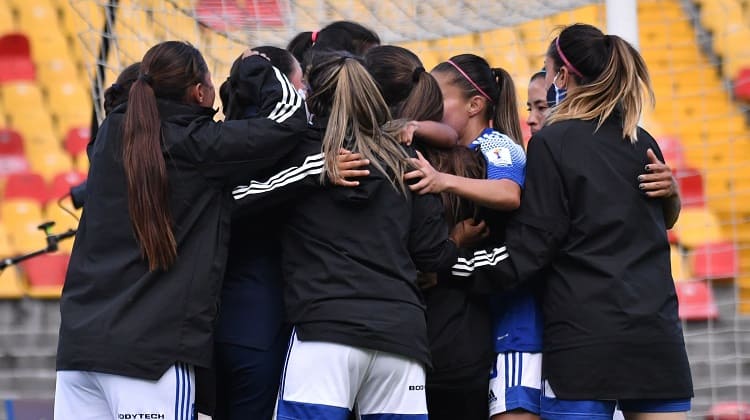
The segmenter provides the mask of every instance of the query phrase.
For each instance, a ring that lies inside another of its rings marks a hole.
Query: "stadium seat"
[[[10,7],[0,7],[0,33],[8,33],[16,31],[16,23],[12,11]]]
[[[19,133],[11,129],[0,129],[0,156],[24,156],[24,150],[23,139]]]
[[[43,176],[46,180],[51,181],[54,176],[60,173],[71,171],[73,167],[72,159],[66,154],[61,151],[48,151],[30,156],[29,158],[32,169],[33,170]]]
[[[86,180],[86,174],[76,171],[70,171],[68,172],[60,173],[55,176],[52,181],[49,192],[50,201],[56,201],[64,197],[69,194],[71,188],[80,184]]]
[[[84,151],[79,153],[74,157],[75,165],[75,170],[82,173],[88,173],[89,169],[89,161],[87,153]]]
[[[750,67],[743,67],[740,71],[735,79],[734,86],[734,94],[737,99],[747,102],[750,102]]]
[[[713,294],[712,290],[705,282],[699,281],[691,281],[689,282],[679,282],[675,284],[679,305],[678,312],[680,319],[688,321],[703,321],[717,319],[720,315]]]
[[[25,253],[44,248],[46,245],[45,235],[38,229],[38,225],[44,222],[40,205],[35,200],[17,199],[13,200],[3,200],[0,204],[0,214],[8,233],[8,237],[13,247],[17,253]]]
[[[35,201],[41,206],[49,199],[49,193],[47,185],[44,179],[41,175],[34,173],[25,173],[23,174],[13,174],[8,176],[3,196],[3,200],[22,199],[30,199]]]
[[[7,230],[2,222],[0,222],[0,260],[13,256],[15,252],[8,233]]]
[[[22,277],[19,273],[16,267],[11,266],[6,268],[5,270],[0,271],[0,299],[19,299],[23,297],[26,291],[25,283]]]
[[[3,104],[6,111],[12,115],[17,115],[23,113],[36,111],[45,109],[44,104],[43,96],[41,91],[35,82],[31,81],[16,81],[11,83],[5,83],[0,86],[0,92],[2,95]]]
[[[31,81],[35,80],[35,74],[34,65],[31,59],[30,50],[30,44],[28,38],[22,34],[12,33],[0,37],[0,83],[5,83],[11,81]]]
[[[72,81],[79,81],[79,76],[78,71],[71,57],[66,56],[51,59],[42,63],[37,63],[37,77],[40,83],[45,86],[49,86],[53,84],[59,84]]]
[[[686,208],[682,210],[678,220],[674,228],[681,244],[686,247],[693,248],[706,243],[721,241],[725,239],[718,219],[714,213],[707,209],[703,208]]]
[[[21,267],[26,273],[28,280],[28,288],[27,293],[30,297],[37,298],[60,298],[70,256],[64,253],[55,253],[53,254],[45,254],[32,258],[21,263]]]
[[[714,404],[710,409],[704,420],[741,420],[750,418],[750,403],[738,401],[725,401]]]
[[[684,148],[680,140],[674,137],[664,136],[658,138],[657,142],[667,165],[669,165],[672,170],[685,166],[685,161]]]
[[[691,168],[680,168],[673,170],[673,175],[677,182],[679,189],[681,202],[683,207],[702,207],[706,204],[706,199],[704,191],[703,179],[700,172]]]
[[[692,268],[693,272],[696,278],[701,279],[727,279],[736,277],[738,273],[738,254],[736,246],[731,242],[726,241],[720,242],[704,244],[695,248],[691,254]]]
[[[687,281],[693,280],[693,276],[690,270],[690,266],[686,262],[685,256],[683,254],[676,246],[670,246],[670,257],[672,276],[674,282],[678,282]]]

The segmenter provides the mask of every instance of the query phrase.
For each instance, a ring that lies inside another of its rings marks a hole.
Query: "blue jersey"
[[[494,295],[491,299],[491,306],[495,347],[497,353],[513,351],[530,352],[540,352],[542,348],[543,321],[541,309],[532,291],[529,286],[524,286],[512,292]],[[522,188],[524,184],[526,159],[523,148],[507,136],[489,128],[484,130],[480,136],[470,144],[470,148],[474,149],[479,148],[486,159],[487,165],[487,179],[508,179],[514,181]]]

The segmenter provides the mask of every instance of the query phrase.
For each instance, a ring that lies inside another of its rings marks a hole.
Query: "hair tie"
[[[319,32],[320,31],[313,31],[311,34],[311,39],[313,44],[315,44],[316,43]]]
[[[492,103],[493,102],[490,96],[479,87],[458,65],[451,60],[446,61],[453,66],[475,89],[483,96],[489,101]]]
[[[139,75],[139,80],[151,86],[153,84],[153,80],[152,76],[146,73]]]
[[[117,83],[113,83],[110,88],[111,90],[120,93],[118,92],[122,92],[123,88],[123,86]]]
[[[415,68],[412,75],[412,80],[415,84],[416,83],[418,82],[421,75],[421,74],[425,72],[425,70],[423,67],[419,66],[420,67]]]
[[[572,72],[582,78],[584,78],[583,74],[574,67],[566,57],[563,53],[561,48],[559,44],[559,35],[555,40],[556,47],[558,54],[567,68]]]

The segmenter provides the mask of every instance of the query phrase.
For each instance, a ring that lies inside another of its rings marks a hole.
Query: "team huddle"
[[[266,46],[245,50],[218,88],[224,121],[214,122],[216,89],[202,53],[186,42],[170,41],[153,46],[140,61],[125,69],[105,94],[106,117],[88,148],[90,163],[84,207],[62,295],[55,407],[55,419],[193,419],[198,411],[218,419],[389,419],[394,420],[611,419],[618,408],[626,419],[684,419],[694,395],[671,274],[667,233],[679,216],[681,198],[656,141],[637,124],[652,92],[647,68],[640,54],[624,40],[582,23],[568,26],[548,45],[543,70],[532,76],[528,88],[529,123],[533,136],[524,150],[516,92],[510,73],[467,51],[427,70],[413,51],[381,43],[376,33],[354,22],[335,22],[318,31],[301,33],[284,49]]]

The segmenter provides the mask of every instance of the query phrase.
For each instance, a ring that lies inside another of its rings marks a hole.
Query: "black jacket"
[[[452,270],[458,276],[474,276],[474,281],[487,287],[509,288],[521,283],[539,279],[543,282],[542,304],[545,318],[543,372],[558,397],[565,399],[678,399],[692,397],[692,384],[677,307],[676,293],[670,270],[670,260],[662,200],[649,198],[639,189],[638,176],[644,172],[649,147],[663,161],[658,145],[646,131],[639,129],[637,143],[623,139],[621,116],[616,112],[597,130],[597,121],[570,120],[550,125],[535,135],[529,143],[525,185],[520,208],[513,216],[506,231],[506,245],[475,253],[461,260]]]
[[[217,311],[218,295],[227,255],[230,215],[233,204],[230,187],[272,166],[295,146],[299,135],[307,126],[302,100],[285,78],[262,57],[250,57],[242,61],[240,84],[246,100],[258,106],[260,118],[219,123],[213,121],[213,109],[159,100],[158,107],[162,122],[163,150],[169,183],[169,201],[178,252],[177,260],[169,270],[150,272],[134,236],[128,211],[127,190],[121,155],[124,106],[113,112],[104,122],[91,149],[86,203],[76,239],[61,300],[61,322],[56,369],[96,371],[153,380],[158,378],[176,361],[198,366],[209,366],[211,360],[213,323]]]
[[[307,189],[301,197],[299,185],[318,181],[323,165],[322,153],[296,158],[297,167],[283,172],[265,183],[253,183],[234,191],[235,198],[242,204],[254,206],[265,191],[276,203],[293,194],[299,198],[287,206],[291,209],[282,238],[282,266],[285,284],[285,302],[288,315],[300,340],[325,341],[399,354],[429,366],[430,360],[422,295],[416,284],[417,269],[428,272],[440,271],[450,267],[456,256],[456,246],[449,240],[439,197],[434,195],[421,196],[395,189],[383,174],[371,166],[369,177],[360,180],[360,186],[353,188],[327,186]],[[324,130],[317,127],[321,139]]]

